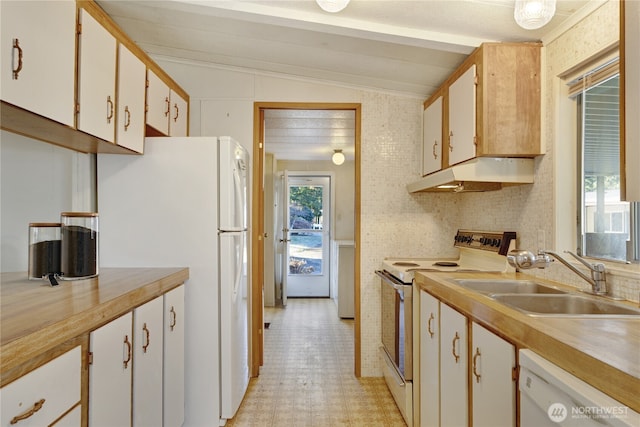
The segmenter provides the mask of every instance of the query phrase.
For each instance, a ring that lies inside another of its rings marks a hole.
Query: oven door
[[[384,271],[375,271],[382,281],[381,292],[381,327],[383,348],[395,366],[403,380],[412,381],[412,286],[404,283]]]

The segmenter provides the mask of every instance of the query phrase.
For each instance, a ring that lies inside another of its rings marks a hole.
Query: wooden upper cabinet
[[[76,32],[75,34],[76,10],[75,1],[1,1],[0,6],[1,13],[0,62],[0,92],[2,101],[32,112],[70,127],[75,127],[74,101]]]
[[[482,45],[475,54],[478,79],[476,106],[477,110],[477,156],[532,157],[542,154],[541,131],[541,44],[535,43],[510,44],[488,43]]]
[[[117,43],[115,37],[84,9],[80,9],[79,13],[78,64],[78,106],[77,129],[112,143],[115,141],[116,105],[116,55]]]
[[[443,137],[443,168],[478,157],[533,157],[543,154],[541,140],[541,43],[485,43],[473,52],[426,103],[426,107],[433,104],[437,96],[442,96],[444,106],[442,119]],[[429,135],[430,140],[423,139],[424,148],[423,175],[438,171],[428,164],[428,152],[433,146],[433,136]],[[424,139],[428,136],[425,126]]]

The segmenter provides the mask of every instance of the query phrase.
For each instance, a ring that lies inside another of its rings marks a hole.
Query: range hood
[[[523,184],[533,183],[534,173],[534,159],[526,158],[500,158],[478,157],[428,175],[415,182],[408,184],[407,189],[409,193],[422,192],[463,192],[500,190],[504,185]]]

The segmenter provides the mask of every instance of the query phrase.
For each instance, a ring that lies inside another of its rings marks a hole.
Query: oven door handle
[[[385,282],[392,287],[398,291],[406,291],[407,287],[411,287],[411,285],[406,284],[400,281],[385,271],[380,270],[376,270],[375,273]]]

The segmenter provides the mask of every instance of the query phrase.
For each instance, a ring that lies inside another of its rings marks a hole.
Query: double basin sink
[[[516,309],[530,316],[565,317],[622,317],[627,318],[640,317],[640,310],[626,305],[607,300],[603,297],[581,295],[576,293],[569,292],[531,280],[497,279],[454,279],[455,284],[476,292],[487,295],[496,301]]]

